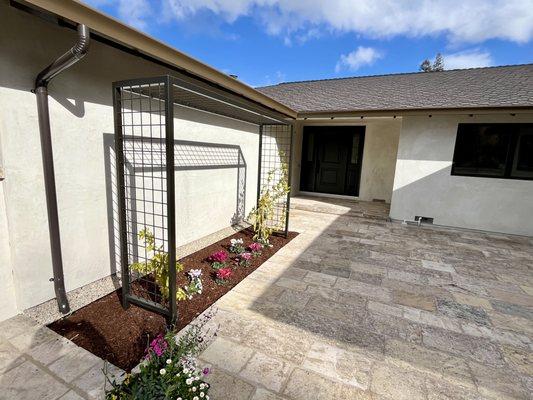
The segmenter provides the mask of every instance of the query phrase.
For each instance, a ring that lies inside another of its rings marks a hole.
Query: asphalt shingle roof
[[[533,64],[522,65],[454,70],[440,72],[396,74],[282,83],[276,85],[256,88],[260,91],[300,113],[311,112],[399,110],[501,107],[533,107]]]

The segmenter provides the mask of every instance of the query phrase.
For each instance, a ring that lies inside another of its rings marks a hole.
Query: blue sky
[[[253,86],[258,86],[290,81],[417,71],[420,62],[426,58],[433,58],[437,52],[443,53],[446,69],[529,63],[533,63],[533,0],[291,0],[85,0],[88,4],[226,73],[238,75],[239,79]]]

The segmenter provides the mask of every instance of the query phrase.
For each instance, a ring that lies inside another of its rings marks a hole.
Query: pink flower
[[[245,252],[240,255],[241,259],[246,260],[251,260],[253,256],[252,254],[248,252]]]
[[[258,252],[262,250],[263,249],[263,245],[259,244],[261,243],[253,242],[247,247],[253,252]]]
[[[168,346],[168,344],[162,334],[159,334],[156,338],[151,341],[150,346],[149,344],[147,359],[150,355],[150,350],[158,356],[160,356],[164,353]]]
[[[231,276],[232,272],[231,268],[224,268],[217,270],[216,277],[217,275],[217,279],[224,280],[226,280]]]
[[[210,260],[213,262],[217,262],[222,263],[226,262],[228,258],[228,254],[223,250],[221,250],[214,253],[210,256]]]

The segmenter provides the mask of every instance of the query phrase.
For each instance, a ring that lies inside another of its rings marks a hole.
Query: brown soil
[[[165,332],[166,322],[163,316],[133,305],[126,310],[121,307],[121,291],[120,289],[80,309],[69,316],[50,324],[49,328],[98,356],[125,370],[131,370],[141,359],[149,341],[160,333]],[[203,291],[201,295],[195,295],[192,299],[178,302],[178,320],[175,327],[179,330],[188,324],[218,299],[230,290],[298,234],[290,231],[288,238],[277,236],[271,236],[272,248],[265,248],[260,256],[252,260],[249,267],[235,267],[232,274],[226,285],[218,285],[215,281],[214,272],[208,259],[210,255],[219,250],[228,250],[230,238],[243,238],[245,246],[251,243],[253,234],[250,230],[244,230],[179,260],[185,267],[184,271],[178,274],[177,285],[181,287],[188,283],[186,272],[194,268],[202,269]],[[227,264],[235,266],[235,261]]]

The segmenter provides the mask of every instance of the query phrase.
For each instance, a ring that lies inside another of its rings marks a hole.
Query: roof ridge
[[[317,79],[303,80],[299,81],[291,81],[281,82],[274,85],[259,86],[255,88],[257,89],[280,86],[290,84],[320,82],[341,80],[345,80],[365,78],[383,77],[390,76],[415,75],[416,74],[426,74],[426,72],[420,71],[415,72],[406,72],[385,74],[367,75],[344,77],[333,78]],[[447,70],[439,71],[432,71],[431,73],[439,74],[460,71],[482,70],[503,68],[507,68],[527,66],[533,66],[533,63],[524,63],[522,64],[513,64],[493,66],[485,67],[459,68]]]

